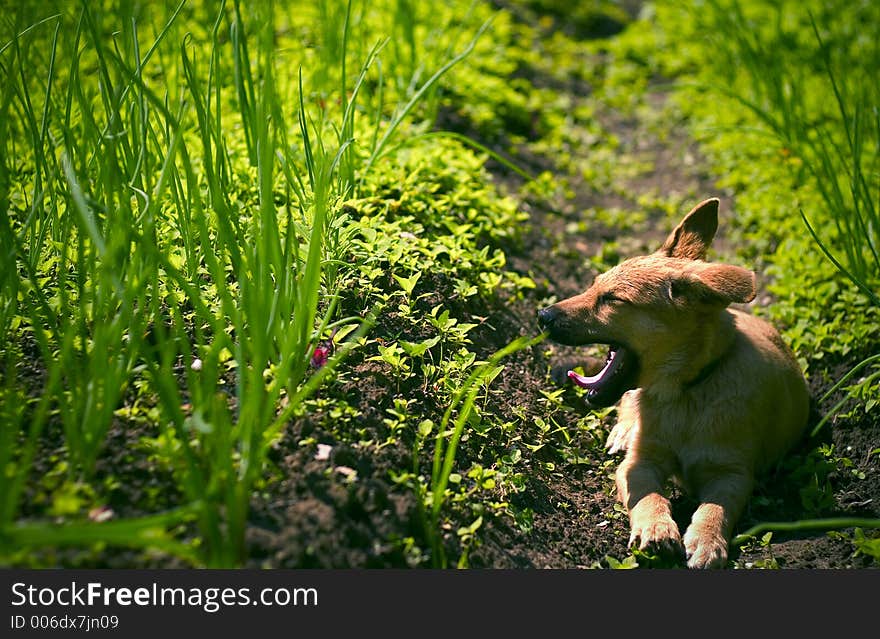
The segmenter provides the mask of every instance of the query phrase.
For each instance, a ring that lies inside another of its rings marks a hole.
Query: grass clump
[[[5,479],[0,490],[0,535],[4,557],[19,557],[23,548],[105,543],[157,549],[201,566],[236,566],[246,561],[245,535],[253,493],[265,480],[267,458],[274,441],[355,348],[364,345],[366,334],[389,299],[380,287],[356,299],[343,298],[346,287],[395,261],[417,259],[399,236],[387,236],[389,256],[373,251],[353,263],[358,238],[369,236],[369,207],[387,208],[387,196],[377,196],[385,171],[400,181],[394,158],[407,153],[415,156],[443,77],[468,56],[489,24],[484,12],[444,34],[410,3],[338,5],[317,1],[304,13],[267,3],[249,8],[238,2],[115,11],[83,4],[75,8],[22,5],[3,22],[1,60],[3,79],[0,179],[0,247],[4,261],[0,295],[0,328],[4,383],[0,401]],[[145,512],[108,523],[86,522],[86,511],[100,511],[109,494],[97,486],[57,525],[20,514],[46,438],[59,438],[66,485],[94,485],[110,431],[132,427],[141,423],[144,445],[172,475],[180,493],[179,503],[162,514]],[[469,207],[428,233],[464,239],[457,251],[475,261],[474,271],[490,262],[488,248],[471,258],[475,244],[495,235]],[[431,198],[440,211],[460,206],[462,172]],[[463,289],[481,289],[476,276],[463,269]],[[483,162],[458,146],[472,172]],[[500,285],[500,277],[485,284],[487,295]],[[442,216],[425,217],[423,230]]]

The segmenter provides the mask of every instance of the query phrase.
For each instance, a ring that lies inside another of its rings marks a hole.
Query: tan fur
[[[618,422],[607,439],[610,451],[627,450],[616,474],[618,497],[630,514],[632,544],[676,549],[684,546],[690,567],[721,567],[727,563],[729,536],[751,493],[755,476],[779,459],[800,436],[807,422],[809,401],[806,383],[798,364],[774,328],[764,320],[727,307],[730,303],[751,301],[755,295],[755,274],[737,266],[703,262],[717,225],[718,200],[710,199],[694,208],[676,228],[657,253],[628,260],[598,277],[587,291],[555,305],[557,328],[569,343],[615,342],[623,344],[638,355],[640,365],[637,388],[625,393],[619,404]],[[669,503],[662,490],[672,477],[701,502],[682,538],[671,516]]]

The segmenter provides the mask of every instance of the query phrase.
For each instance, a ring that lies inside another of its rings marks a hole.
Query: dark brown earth
[[[274,447],[270,460],[272,478],[253,498],[247,541],[250,568],[430,567],[429,549],[414,492],[391,475],[413,467],[413,434],[404,433],[385,446],[389,428],[383,423],[395,395],[412,399],[412,411],[439,421],[446,407],[437,403],[437,394],[421,388],[420,376],[395,380],[387,369],[356,350],[336,379],[321,390],[318,395],[346,401],[357,436],[339,437],[338,417],[324,408],[293,421]],[[648,210],[645,221],[623,236],[615,228],[593,227],[583,236],[565,230],[591,206],[637,208],[640,194],[677,192],[694,201],[711,196],[721,197],[724,218],[735,219],[736,198],[713,187],[713,177],[702,170],[699,152],[680,121],[669,120],[661,140],[653,124],[603,108],[599,113],[603,126],[621,140],[621,154],[647,161],[651,169],[629,180],[621,193],[595,192],[577,176],[568,176],[575,197],[550,202],[528,197],[522,203],[532,222],[519,247],[505,247],[509,269],[531,277],[538,285],[516,301],[474,298],[456,300],[453,283],[438,275],[420,279],[416,292],[429,294],[418,303],[427,310],[441,299],[459,320],[480,323],[470,336],[479,356],[487,357],[519,335],[536,336],[535,312],[551,298],[562,298],[582,290],[595,275],[586,260],[613,239],[627,256],[653,249],[669,230],[664,213]],[[560,568],[609,567],[609,557],[622,560],[629,556],[627,518],[616,508],[611,477],[616,461],[602,451],[606,430],[587,432],[574,426],[586,409],[576,392],[568,387],[563,396],[566,410],[554,416],[573,438],[569,449],[583,451],[578,464],[549,447],[533,453],[523,447],[520,469],[525,479],[522,491],[497,495],[511,508],[486,516],[468,556],[471,568]],[[856,409],[850,417],[836,419],[819,434],[855,464],[849,469],[816,457],[815,442],[806,440],[772,475],[763,479],[737,529],[739,533],[762,521],[793,521],[806,517],[802,496],[816,475],[829,484],[831,499],[819,509],[824,516],[880,517],[880,473],[870,458],[880,435],[880,419]],[[172,505],[177,495],[170,469],[157,469],[139,440],[148,434],[140,425],[115,424],[98,467],[98,479],[119,478],[107,492],[107,505],[120,516],[135,515],[147,496],[154,505]],[[541,391],[555,388],[548,369],[573,351],[542,343],[506,359],[506,371],[495,379],[484,411],[496,415],[519,414],[524,429],[547,414]],[[775,533],[769,547],[754,543],[731,553],[738,565],[776,565],[783,568],[858,568],[871,566],[871,558],[856,556],[850,539],[816,532]],[[64,550],[43,558],[48,563],[105,567],[178,566],[181,562],[164,556],[106,548],[96,555]],[[473,461],[491,462],[507,452],[496,447],[510,445],[470,436],[460,447],[456,467],[466,470]],[[392,311],[382,315],[370,335],[377,340],[416,339],[412,328]],[[473,513],[452,503],[443,540],[453,566],[461,551],[454,530],[473,521]],[[60,433],[48,431],[36,466],[38,477],[51,469],[61,441]],[[522,183],[501,166],[489,164],[500,188],[517,195]],[[522,148],[517,160],[533,169],[554,170],[553,158],[539,157]],[[439,126],[475,134],[454,110],[441,115]],[[674,513],[684,527],[695,504],[677,494]],[[720,257],[732,253],[723,222],[715,249]],[[647,99],[660,111],[665,106],[665,93],[655,86]],[[642,555],[640,565],[669,567],[683,565]],[[568,86],[574,101],[589,99],[589,86]],[[430,449],[417,456],[421,472],[430,468]],[[332,446],[328,460],[317,459],[317,443]],[[42,512],[46,505],[36,503],[25,506],[25,516]],[[824,363],[843,371],[854,362]],[[510,513],[532,513],[518,522]],[[484,141],[504,151],[504,142]],[[605,420],[606,429],[613,422],[613,410]],[[814,382],[814,395],[826,389]]]

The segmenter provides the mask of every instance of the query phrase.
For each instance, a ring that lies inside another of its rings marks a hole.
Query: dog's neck
[[[642,375],[639,380],[639,385],[646,393],[659,399],[671,399],[679,396],[688,390],[698,385],[712,374],[732,345],[735,337],[735,324],[734,317],[728,310],[724,309],[715,314],[697,320],[702,324],[709,322],[715,324],[715,330],[707,331],[702,327],[666,353],[658,352],[643,355]]]

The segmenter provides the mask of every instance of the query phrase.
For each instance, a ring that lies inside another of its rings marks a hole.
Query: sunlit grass
[[[416,62],[413,40],[407,66],[388,74],[379,61],[389,37],[351,26],[355,9],[363,20],[366,5],[317,2],[323,43],[318,67],[301,57],[296,72],[280,67],[276,41],[279,13],[270,2],[246,8],[238,1],[215,8],[178,6],[166,14],[107,14],[86,4],[22,25],[33,14],[31,6],[6,25],[2,56],[0,229],[3,269],[0,308],[4,382],[0,397],[0,464],[8,475],[0,488],[0,537],[7,553],[21,547],[95,542],[157,548],[207,566],[236,566],[246,560],[244,537],[252,491],[263,475],[267,451],[289,419],[364,337],[379,307],[348,317],[337,316],[339,273],[346,265],[340,209],[381,161],[394,152],[419,106],[451,68],[465,59],[487,25],[470,34],[468,44],[432,69]],[[131,417],[142,403],[157,417],[159,453],[172,468],[186,502],[173,512],[107,524],[18,522],[18,514],[42,433],[60,422],[72,481],[88,481],[121,408]],[[34,344],[42,374],[23,386],[14,382],[23,339]],[[404,3],[387,16],[389,35],[404,30],[408,42],[417,36],[411,8]],[[330,330],[353,327],[326,362],[312,362],[314,347]],[[179,541],[180,524],[195,526],[195,543]],[[187,21],[194,12],[212,17],[200,26]]]
[[[819,24],[814,16],[808,13],[812,42],[798,42],[780,13],[763,29],[755,28],[754,18],[748,18],[740,2],[713,2],[711,15],[716,22],[719,44],[726,49],[725,55],[748,80],[749,92],[741,92],[738,84],[728,88],[727,95],[751,110],[782,146],[799,159],[825,205],[824,211],[801,211],[805,225],[821,250],[874,304],[880,304],[877,288],[880,277],[880,157],[877,152],[880,141],[880,91],[874,77],[880,61],[880,51],[868,44],[844,55],[831,51],[849,37],[837,24]]]

